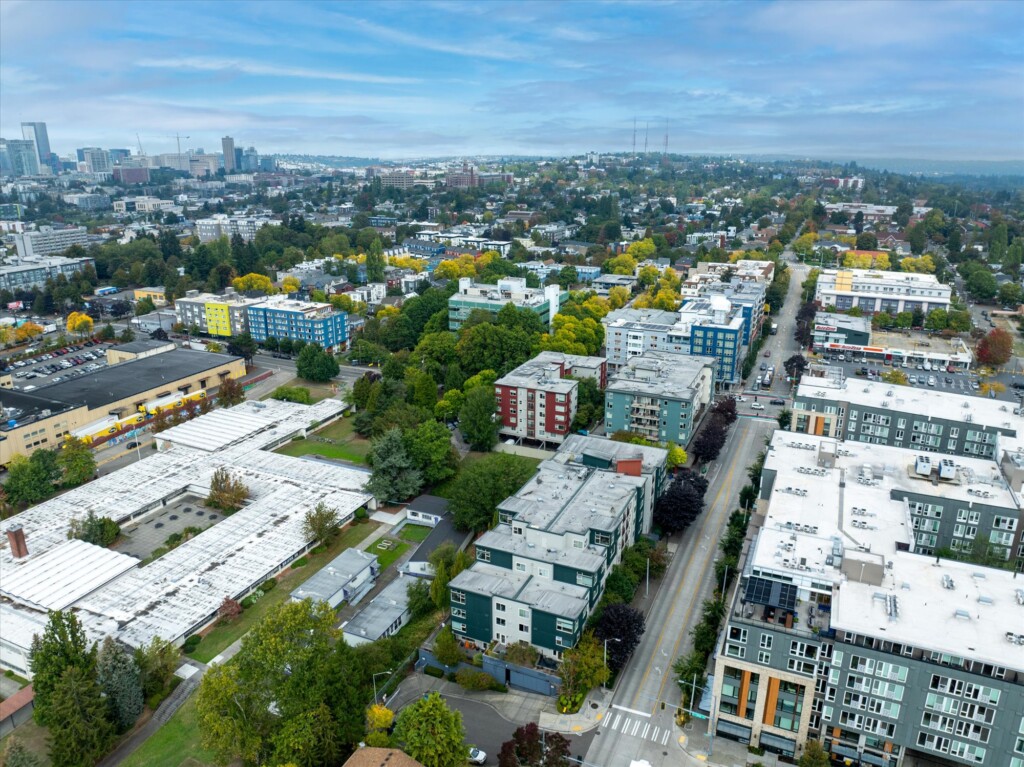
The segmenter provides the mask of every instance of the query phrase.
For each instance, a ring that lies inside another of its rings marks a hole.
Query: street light
[[[376,704],[378,699],[377,694],[376,681],[376,677],[380,675],[390,674],[393,673],[393,669],[389,669],[384,671],[375,673],[372,675],[372,679],[374,692],[374,703]]]
[[[608,664],[607,661],[607,650],[608,642],[611,641],[619,643],[622,641],[618,638],[606,638],[604,641],[604,664],[607,669]],[[605,681],[604,689],[607,689],[607,685]]]

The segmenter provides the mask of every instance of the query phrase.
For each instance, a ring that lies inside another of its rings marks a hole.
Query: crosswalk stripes
[[[600,723],[600,728],[615,731],[625,735],[633,736],[666,746],[672,734],[671,726],[663,728],[641,718],[626,716],[620,713],[609,713]]]

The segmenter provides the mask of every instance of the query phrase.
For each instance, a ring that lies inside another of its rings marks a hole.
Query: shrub
[[[259,586],[259,590],[263,592],[264,594],[272,590],[277,584],[277,580],[273,578],[269,578]]]
[[[186,639],[183,645],[183,649],[185,653],[190,653],[194,651],[200,643],[202,639],[201,635],[197,634],[193,634]]]
[[[294,569],[302,567],[308,564],[308,557],[303,556],[293,562],[291,566],[293,570]]]
[[[309,553],[311,555],[316,555],[322,553],[326,550],[326,546],[321,544],[311,549]]]
[[[455,681],[465,689],[478,691],[489,690],[494,687],[495,681],[490,675],[485,672],[468,669],[461,669],[455,675]]]
[[[243,609],[249,609],[254,603],[253,596],[249,596],[241,600],[240,604]]]
[[[356,520],[361,521],[368,519],[369,515],[368,511],[365,508],[361,507],[355,511],[355,516],[354,514]]]
[[[444,677],[444,672],[440,667],[429,665],[424,667],[424,673],[429,676],[434,677],[439,679]]]
[[[483,658],[483,654],[478,652],[479,653],[474,654],[472,658],[472,664],[478,667],[482,667]]]

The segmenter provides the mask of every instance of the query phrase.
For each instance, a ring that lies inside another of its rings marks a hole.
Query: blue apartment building
[[[347,314],[343,312],[336,312],[330,304],[301,301],[280,296],[275,296],[262,303],[248,307],[249,331],[253,339],[260,344],[269,338],[297,340],[318,344],[326,350],[337,351],[346,348],[348,339]]]

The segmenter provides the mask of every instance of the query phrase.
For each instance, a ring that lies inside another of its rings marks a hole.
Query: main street
[[[742,417],[733,425],[727,444],[710,471],[705,511],[694,525],[675,539],[678,545],[647,618],[647,630],[631,661],[620,676],[613,694],[611,707],[597,730],[597,735],[586,756],[586,763],[600,767],[618,767],[636,759],[646,759],[654,767],[679,763],[678,739],[682,733],[674,724],[675,707],[680,701],[680,689],[671,668],[675,659],[691,649],[690,631],[701,617],[701,603],[713,593],[714,562],[719,556],[717,545],[731,512],[736,508],[739,490],[747,481],[746,469],[764,447],[765,439],[777,426],[773,420]]]

